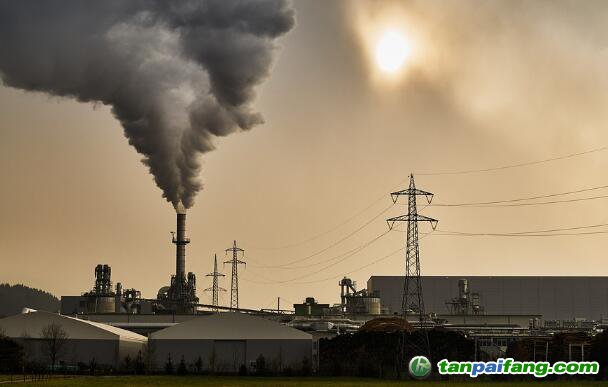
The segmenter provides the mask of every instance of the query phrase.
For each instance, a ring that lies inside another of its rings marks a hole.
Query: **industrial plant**
[[[177,213],[176,232],[172,232],[172,242],[175,246],[176,251],[175,258],[175,274],[171,275],[169,286],[164,286],[159,289],[156,299],[152,300],[142,299],[141,292],[135,289],[123,289],[122,283],[117,282],[114,289],[111,278],[111,268],[106,264],[98,264],[95,269],[95,282],[92,290],[80,296],[62,296],[62,314],[71,314],[96,313],[101,314],[110,313],[149,314],[194,314],[199,300],[196,294],[196,275],[191,272],[186,273],[186,245],[191,241],[186,235],[186,212],[181,208]]]
[[[60,314],[29,310],[0,320],[0,331],[24,348],[29,358],[44,363],[49,356],[49,337],[54,332],[63,337],[62,351],[50,357],[53,368],[57,358],[61,367],[93,367],[98,373],[121,368],[126,359],[134,359],[151,372],[173,369],[177,362],[198,372],[237,373],[282,373],[360,375],[363,369],[372,369],[371,375],[387,375],[381,363],[369,364],[369,357],[358,357],[354,364],[341,355],[344,351],[360,353],[359,345],[379,346],[380,351],[397,351],[407,358],[421,353],[436,357],[443,351],[453,351],[464,359],[489,360],[519,355],[535,361],[551,359],[589,360],[594,338],[608,327],[608,277],[421,276],[418,230],[418,222],[427,222],[435,226],[438,220],[417,214],[416,196],[423,196],[430,204],[433,194],[416,188],[411,175],[409,188],[390,194],[395,201],[402,195],[408,198],[408,214],[386,219],[391,229],[396,222],[407,222],[405,250],[405,276],[370,276],[364,289],[346,275],[336,282],[336,303],[320,302],[313,292],[289,309],[248,309],[239,304],[239,265],[245,265],[244,251],[235,239],[226,251],[231,269],[229,290],[219,287],[219,279],[226,276],[218,271],[217,256],[213,259],[213,271],[205,276],[211,277],[212,285],[204,290],[211,293],[211,304],[199,303],[195,274],[186,270],[186,248],[190,240],[186,233],[186,213],[180,208],[177,212],[176,230],[170,240],[175,246],[175,270],[168,285],[161,286],[155,299],[143,297],[140,290],[113,283],[111,266],[102,263],[93,268],[92,288],[77,295],[62,296]],[[218,294],[222,291],[230,291],[230,305],[220,306]],[[399,377],[400,365],[392,365],[391,375]],[[403,343],[401,348],[395,347],[396,342]]]
[[[335,284],[338,303],[320,303],[312,294],[289,309],[249,309],[239,306],[238,266],[246,263],[241,257],[244,251],[235,241],[226,251],[232,257],[225,262],[231,265],[230,305],[219,305],[219,279],[225,275],[218,271],[216,255],[213,263],[212,286],[204,290],[211,292],[212,304],[199,303],[195,274],[186,270],[186,247],[190,241],[186,234],[186,215],[184,211],[177,211],[177,230],[170,241],[175,245],[175,271],[168,286],[161,286],[156,298],[144,298],[139,290],[126,288],[119,282],[113,285],[111,268],[106,263],[95,266],[93,288],[77,296],[62,296],[61,301],[61,316],[126,332],[155,341],[162,356],[182,356],[193,363],[199,356],[208,357],[214,349],[218,368],[228,372],[237,372],[242,364],[253,367],[258,354],[276,358],[279,347],[284,348],[285,362],[289,359],[292,367],[308,358],[313,369],[320,369],[321,341],[382,327],[393,329],[403,321],[409,328],[426,332],[438,328],[459,334],[473,342],[476,359],[491,359],[505,356],[510,345],[526,339],[543,346],[547,358],[550,338],[563,333],[576,334],[577,339],[568,344],[570,359],[585,359],[592,337],[608,326],[607,277],[535,277],[423,276],[420,272],[420,260],[417,223],[422,220],[436,225],[437,220],[417,214],[416,196],[424,196],[430,203],[433,194],[416,188],[412,175],[408,189],[392,193],[394,200],[403,195],[408,197],[408,214],[388,219],[389,227],[400,220],[408,223],[406,246],[406,276],[370,276],[366,288],[358,288],[356,281],[345,276]],[[423,339],[415,349],[423,353],[430,350]],[[257,344],[242,344],[253,339]]]
[[[102,262],[94,267],[91,288],[78,295],[61,296],[60,314],[26,309],[20,314],[0,319],[0,332],[20,345],[32,361],[44,363],[50,359],[52,367],[76,367],[106,371],[119,369],[126,359],[135,359],[150,372],[169,370],[178,359],[184,368],[188,364],[199,372],[238,373],[284,373],[356,375],[367,369],[373,375],[387,375],[382,363],[368,364],[369,357],[358,357],[356,367],[341,354],[345,351],[359,354],[368,345],[382,351],[396,351],[406,358],[422,354],[430,358],[446,351],[469,360],[493,360],[515,355],[533,361],[553,359],[584,361],[593,356],[592,343],[608,326],[608,277],[425,276],[421,274],[418,223],[425,222],[435,228],[438,220],[418,214],[417,197],[422,197],[430,204],[434,194],[417,188],[411,174],[408,188],[391,193],[394,203],[402,196],[407,197],[407,213],[386,219],[390,231],[398,221],[406,223],[404,276],[370,276],[364,288],[345,275],[335,284],[335,303],[318,301],[313,290],[291,309],[247,309],[239,303],[239,266],[245,265],[244,250],[235,239],[225,251],[231,268],[229,290],[220,287],[219,280],[226,275],[218,271],[217,256],[214,256],[210,287],[203,290],[211,293],[211,304],[200,303],[197,293],[196,275],[186,270],[186,247],[191,242],[186,232],[186,211],[178,204],[176,214],[176,231],[172,233],[171,243],[175,246],[175,268],[168,285],[161,286],[155,298],[145,298],[140,290],[112,281],[112,267]],[[230,305],[219,305],[219,294],[223,291],[230,291]],[[390,362],[393,376],[399,377],[401,365]],[[62,348],[49,352],[49,343],[62,342]]]

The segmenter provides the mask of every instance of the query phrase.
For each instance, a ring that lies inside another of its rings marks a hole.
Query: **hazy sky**
[[[328,303],[339,302],[338,280],[345,272],[362,286],[371,275],[401,275],[404,270],[404,254],[396,254],[361,270],[357,269],[403,246],[405,233],[393,231],[335,265],[342,254],[362,246],[387,230],[385,218],[403,213],[407,208],[399,204],[379,215],[391,203],[389,193],[413,171],[418,188],[434,192],[436,204],[489,201],[557,193],[607,184],[608,151],[536,165],[493,172],[458,175],[425,175],[421,173],[489,168],[580,152],[608,145],[606,132],[608,92],[608,2],[507,1],[355,2],[295,0],[297,26],[282,39],[270,76],[259,89],[254,106],[266,119],[263,125],[216,140],[216,150],[203,156],[202,188],[188,216],[187,270],[197,274],[200,301],[210,303],[210,295],[201,291],[208,286],[214,252],[223,259],[234,238],[245,251],[246,268],[240,268],[240,304],[244,307],[275,307],[277,295],[287,304],[311,296]],[[4,87],[0,88],[0,281],[39,287],[59,295],[78,294],[92,288],[94,266],[99,263],[111,264],[113,281],[141,290],[145,297],[154,297],[175,270],[175,251],[168,232],[175,229],[175,211],[167,203],[107,106],[90,104]],[[608,275],[605,252],[608,247],[607,234],[546,237],[460,237],[434,234],[421,241],[422,272],[428,275]],[[530,231],[607,223],[606,199],[544,205],[497,208],[427,207],[421,213],[439,219],[439,230],[494,233]],[[401,73],[391,76],[381,75],[371,55],[379,33],[393,26],[403,31],[412,49]],[[605,189],[559,199],[605,195]],[[308,258],[289,270],[275,266]],[[340,241],[376,216],[368,225],[345,240]],[[228,275],[220,284],[229,289]],[[335,229],[358,212],[359,216]],[[421,233],[431,228],[421,224]]]

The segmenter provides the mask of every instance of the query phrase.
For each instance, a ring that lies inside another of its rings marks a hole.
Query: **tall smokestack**
[[[173,238],[173,242],[176,246],[176,282],[185,282],[186,277],[185,268],[185,246],[190,242],[189,238],[186,238],[186,213],[185,209],[181,203],[179,203],[176,209],[177,213],[177,224],[176,233]]]

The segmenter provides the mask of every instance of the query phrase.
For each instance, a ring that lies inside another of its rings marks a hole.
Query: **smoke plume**
[[[274,40],[294,27],[294,11],[285,0],[251,1],[208,0],[202,1],[135,0],[125,1],[0,1],[0,76],[6,86],[89,102],[109,104],[115,117],[121,122],[130,144],[144,156],[142,161],[149,169],[165,198],[177,208],[180,201],[189,209],[202,185],[198,178],[201,166],[200,155],[214,149],[213,138],[248,129],[262,122],[262,117],[251,109],[256,87],[269,73],[275,47]]]

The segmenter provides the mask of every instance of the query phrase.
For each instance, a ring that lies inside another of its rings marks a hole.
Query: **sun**
[[[387,30],[379,38],[375,45],[375,61],[380,70],[387,73],[395,73],[402,69],[410,55],[411,49],[410,45],[404,34],[401,33],[395,30]]]

